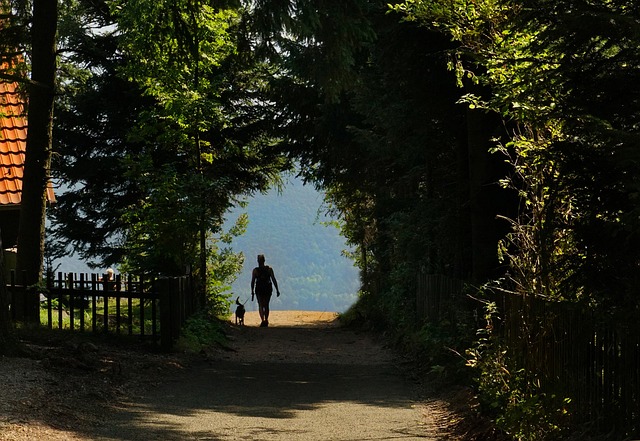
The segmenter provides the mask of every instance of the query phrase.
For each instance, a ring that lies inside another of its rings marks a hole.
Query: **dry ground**
[[[485,430],[474,430],[479,426],[469,412],[472,395],[463,389],[436,398],[416,379],[410,363],[397,357],[376,336],[340,327],[333,313],[290,311],[273,311],[268,329],[257,327],[259,320],[256,313],[247,313],[245,328],[230,324],[228,328],[230,347],[209,349],[199,354],[159,354],[135,345],[109,342],[92,343],[70,334],[55,334],[44,339],[27,339],[35,358],[0,358],[0,440],[39,440],[246,439],[229,426],[234,421],[255,423],[256,427],[249,439],[306,439],[328,430],[335,424],[319,421],[320,427],[309,427],[325,407],[326,396],[341,407],[325,412],[337,412],[340,420],[363,409],[349,406],[366,405],[367,412],[380,410],[380,414],[365,417],[384,422],[391,409],[400,409],[411,421],[395,422],[403,426],[402,439],[459,440],[466,439],[492,439]],[[265,371],[279,372],[285,366],[292,385],[318,383],[324,390],[311,390],[308,397],[300,398],[298,386],[269,391],[286,410],[286,414],[263,415],[274,410],[250,393],[238,398],[237,394],[223,395],[224,382],[215,386],[217,402],[202,396],[212,377],[237,376],[239,371],[246,368],[248,373],[256,366],[264,366]],[[370,392],[366,382],[358,383],[359,373],[349,371],[353,368],[371,373]],[[325,439],[357,439],[335,427],[335,433]],[[364,389],[346,395],[343,389],[356,383]],[[291,427],[300,419],[298,432],[285,432],[280,423]],[[395,394],[398,389],[403,389],[392,398],[400,404],[381,403],[390,394]],[[393,389],[384,395],[378,390],[386,381]],[[328,376],[347,379],[348,383],[328,380]],[[173,403],[166,403],[166,395],[177,396]],[[307,423],[299,416],[308,413],[312,416]],[[392,429],[380,427],[376,433]],[[373,372],[379,372],[383,379],[375,377]]]

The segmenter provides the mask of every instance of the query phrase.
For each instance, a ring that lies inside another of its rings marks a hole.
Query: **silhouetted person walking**
[[[259,314],[262,322],[260,326],[264,327],[268,326],[269,310],[269,305],[272,294],[272,282],[276,289],[277,295],[278,297],[280,294],[277,282],[272,268],[266,265],[265,264],[265,256],[261,254],[257,256],[258,267],[254,268],[252,272],[251,288],[252,302],[254,299],[254,293],[257,298],[259,309]]]

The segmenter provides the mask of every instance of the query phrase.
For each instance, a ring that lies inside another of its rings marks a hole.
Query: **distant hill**
[[[251,199],[246,209],[235,210],[228,218],[229,223],[236,220],[239,213],[246,212],[249,217],[249,225],[246,234],[236,239],[233,244],[234,250],[244,252],[245,264],[242,272],[233,286],[234,297],[239,296],[243,299],[250,298],[251,271],[256,265],[256,255],[265,254],[267,264],[273,268],[280,287],[281,297],[272,299],[273,309],[293,309],[343,312],[356,301],[359,284],[358,271],[351,260],[342,255],[342,251],[347,248],[337,229],[320,223],[329,219],[323,216],[318,217],[323,197],[313,187],[305,186],[298,179],[292,179],[281,194],[274,190],[265,195],[258,195]],[[249,310],[256,309],[254,305],[246,304]]]
[[[256,265],[256,254],[265,254],[267,264],[273,267],[283,296],[273,299],[272,308],[281,310],[290,309],[343,312],[356,301],[359,287],[359,275],[351,260],[340,254],[347,246],[335,227],[321,225],[327,218],[318,216],[318,211],[322,204],[322,195],[310,186],[305,186],[298,180],[292,179],[285,187],[281,195],[275,189],[264,195],[258,195],[251,199],[246,209],[235,210],[228,217],[228,222],[235,222],[239,213],[248,212],[249,224],[246,234],[236,239],[233,244],[234,250],[244,252],[245,264],[242,272],[232,287],[234,298],[239,295],[243,300],[250,299],[250,287],[251,271]],[[61,272],[103,273],[107,268],[92,270],[77,256],[68,256],[55,262]],[[250,302],[246,305],[248,310],[257,310]]]

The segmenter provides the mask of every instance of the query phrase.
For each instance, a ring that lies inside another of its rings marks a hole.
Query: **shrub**
[[[226,338],[221,321],[205,312],[200,312],[188,319],[182,329],[180,337],[176,345],[176,349],[192,352],[198,352],[203,349],[216,344],[225,344]]]

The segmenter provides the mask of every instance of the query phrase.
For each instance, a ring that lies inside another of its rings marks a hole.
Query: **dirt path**
[[[193,367],[180,376],[152,391],[120,411],[115,424],[105,428],[97,439],[106,440],[182,440],[186,439],[209,440],[413,440],[438,439],[437,423],[431,423],[411,384],[404,380],[391,354],[365,334],[359,335],[336,325],[335,314],[275,311],[270,318],[270,328],[257,328],[258,320],[256,313],[247,313],[245,328],[232,328],[233,351],[210,354],[207,361]]]
[[[259,328],[257,313],[247,313],[246,326],[230,328],[231,348],[209,352],[201,359],[161,377],[162,381],[149,381],[133,395],[120,396],[117,407],[103,403],[100,417],[88,424],[43,436],[32,426],[22,427],[31,434],[23,437],[17,432],[10,436],[0,428],[0,439],[63,439],[107,441],[122,440],[379,440],[454,440],[444,429],[449,418],[445,403],[421,397],[415,384],[408,380],[394,355],[368,334],[360,333],[338,326],[333,313],[273,311],[268,328]]]

